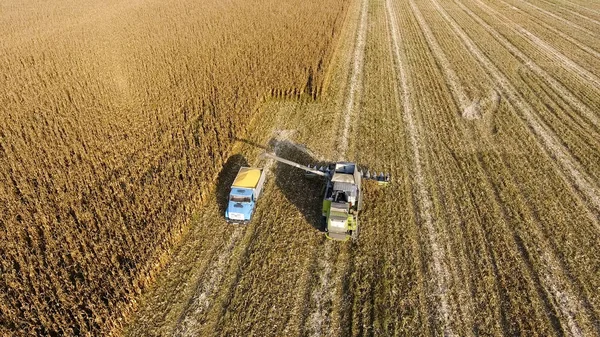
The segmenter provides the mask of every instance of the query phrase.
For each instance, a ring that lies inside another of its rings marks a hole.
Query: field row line
[[[592,123],[597,127],[600,127],[600,120],[595,112],[591,110],[588,106],[575,96],[573,95],[571,91],[545,71],[506,38],[497,31],[460,1],[454,1],[464,11],[479,24],[514,56],[518,59],[529,69],[534,73],[546,81],[548,85],[570,104],[577,109]],[[473,0],[483,9],[495,15],[496,17],[501,18],[504,23],[512,22],[509,18],[491,8],[480,0]],[[508,25],[506,26],[514,32],[528,32],[514,22],[511,24],[519,28],[516,28]]]
[[[342,141],[338,148],[338,160],[341,161],[346,160],[345,156],[348,146],[348,136],[351,124],[352,118],[357,112],[355,110],[355,101],[360,100],[360,95],[362,91],[362,72],[364,61],[364,52],[366,40],[366,30],[368,10],[368,0],[363,0],[361,7],[361,14],[355,45],[353,56],[353,64],[347,101],[343,112],[344,116],[344,127],[342,135]]]
[[[241,237],[243,230],[241,227],[236,227],[225,248],[208,268],[208,277],[204,277],[205,282],[200,282],[196,291],[195,291],[193,300],[180,316],[173,334],[175,336],[194,336],[192,332],[194,327],[200,324],[198,318],[203,316],[212,306],[212,301],[215,290],[220,285],[223,278],[225,269],[229,266],[228,262],[234,249]]]
[[[586,28],[574,23],[571,21],[555,14],[540,7],[528,2],[521,2],[531,7],[541,13],[551,17],[562,22],[568,26],[575,29],[579,30],[593,37],[596,37],[596,33]]]
[[[421,253],[415,217],[416,213],[412,196],[414,189],[408,184],[401,183],[386,187],[385,194],[371,193],[369,202],[374,207],[369,207],[363,215],[360,244],[354,246],[350,252],[355,263],[351,264],[353,277],[348,284],[350,305],[345,316],[346,330],[341,329],[341,335],[358,336],[373,334],[394,335],[411,335],[410,331],[426,331],[428,322],[426,300],[425,282],[417,271],[421,265]],[[364,102],[365,114],[361,116],[358,143],[357,161],[386,167],[399,183],[407,175],[406,166],[410,166],[406,155],[411,156],[404,146],[406,139],[405,128],[400,113],[402,106],[399,91],[389,24],[383,2],[378,2],[370,7],[369,36],[381,38],[369,38],[365,66],[365,98]],[[391,203],[384,195],[394,195],[398,197]],[[412,303],[408,308],[406,302]]]
[[[560,61],[565,65],[572,69],[579,77],[592,83],[597,87],[600,86],[600,78],[594,74],[585,69],[553,47],[518,24],[492,8],[480,0],[473,0],[481,6],[498,16],[503,18],[503,22],[509,22],[513,24],[506,26],[518,35],[519,33],[529,39],[538,49],[546,51],[550,55]],[[512,52],[516,56],[521,59],[526,64],[533,62],[527,58],[522,52],[513,46],[509,47],[509,45],[513,45],[505,38],[504,38],[481,19],[477,16],[476,20],[483,26],[488,28],[487,30]],[[474,13],[466,8],[462,2],[456,2],[466,11],[472,13]],[[549,74],[548,76],[544,71],[545,77],[550,77]],[[475,18],[474,15],[469,15],[471,16]],[[560,91],[567,91],[564,89]]]
[[[440,48],[436,48],[437,43],[430,33],[428,33],[427,28],[428,28],[417,7],[411,1],[411,5],[417,19],[421,25],[425,34],[425,36],[431,46],[435,56],[438,62],[442,63],[440,68],[444,68],[448,67],[448,63],[444,64],[443,60],[445,57],[439,49]],[[577,335],[577,332],[580,332],[579,328],[575,325],[569,323],[569,326],[572,327],[573,334]],[[562,312],[568,312],[573,313],[570,306],[562,308]],[[457,84],[455,79],[451,77],[450,81],[450,85],[454,85],[456,87]],[[447,75],[453,71],[450,69],[444,69],[446,77],[450,77]],[[573,322],[572,316],[567,315],[566,321]],[[565,298],[569,299],[573,302],[572,298],[568,294],[562,297],[563,299]],[[557,267],[558,263],[554,258],[552,265]],[[551,285],[548,289],[557,289],[556,285]],[[456,91],[452,90],[454,93]],[[566,292],[561,292],[564,294]]]
[[[434,5],[438,11],[462,40],[469,50],[487,70],[490,75],[495,79],[509,99],[512,104],[524,113],[524,117],[537,136],[541,138],[544,142],[542,149],[552,152],[553,157],[559,160],[563,166],[568,170],[573,180],[581,187],[590,194],[591,201],[600,209],[600,200],[591,186],[581,177],[582,173],[577,170],[568,155],[564,151],[553,135],[539,122],[532,112],[533,110],[526,101],[524,101],[510,82],[473,42],[456,22],[448,16],[446,12],[439,4],[437,0],[433,0]],[[573,313],[564,306],[560,306],[561,312],[570,321],[574,321]],[[578,329],[573,328],[571,332],[575,335],[580,331],[579,327],[574,326]],[[569,307],[576,307],[576,303],[570,302]],[[552,261],[552,266],[558,265],[556,261]],[[570,295],[567,299],[572,298]]]
[[[560,36],[566,40],[572,43],[582,50],[595,57],[600,59],[600,53],[594,49],[587,45],[566,34],[558,29],[548,24],[542,20],[526,12],[521,9],[515,7],[514,10],[523,14],[524,15],[528,16],[530,20],[534,21],[538,24],[542,26],[546,29]],[[502,3],[509,5],[506,1],[502,0],[498,0]]]
[[[563,2],[572,6],[576,8],[578,8],[584,11],[587,11],[600,15],[600,11],[596,10],[595,9],[583,6],[572,1],[564,0],[563,1]]]
[[[468,110],[471,105],[471,109],[474,109],[458,77],[452,67],[445,54],[421,13],[412,0],[410,0],[409,3],[413,13],[426,39],[428,44],[431,48],[434,56],[438,62],[450,86],[451,91],[458,102],[459,109],[462,115],[468,118],[472,115]],[[473,119],[476,116],[472,116]]]
[[[585,20],[587,20],[597,25],[600,25],[600,23],[599,21],[584,15],[578,12],[566,7],[562,7],[555,4],[549,1],[545,0],[538,0],[558,8],[566,11]]]
[[[462,84],[455,72],[445,53],[418,7],[413,0],[409,0],[409,4],[412,12],[433,54],[439,65],[439,69],[444,73],[444,76],[450,86],[450,90],[452,94],[458,102],[460,113],[463,118],[470,119],[482,118],[482,111],[478,100],[469,100]],[[466,284],[467,291],[457,291],[458,297],[458,302],[456,304],[464,319],[468,321],[474,317],[474,306],[471,295],[472,289]],[[463,252],[459,250],[451,254],[452,248],[447,246],[447,255],[456,256],[460,261],[458,265],[454,264],[455,268],[450,267],[451,273],[455,278],[454,273],[465,273],[464,269],[468,267],[467,259]],[[450,237],[444,230],[443,232],[445,237]],[[473,324],[465,322],[464,324],[468,325]],[[445,204],[450,201],[442,201]]]
[[[600,211],[600,196],[590,177],[579,166],[555,134],[535,115],[534,110],[518,92],[506,77],[481,51],[459,26],[455,22],[448,19],[447,13],[443,12],[438,3],[434,0],[434,4],[460,37],[471,52],[488,71],[488,72],[504,90],[512,101],[513,105],[523,112],[529,124],[533,130],[542,140],[543,144],[550,153],[551,157],[555,157],[571,176],[571,179],[597,210]],[[480,24],[514,55],[535,73],[542,77],[570,103],[579,108],[594,125],[599,124],[596,114],[590,110],[586,110],[587,106],[571,95],[569,90],[565,88],[539,67],[529,58],[469,9],[461,3],[457,2],[459,6]]]
[[[448,61],[446,54],[439,44],[438,40],[434,35],[414,0],[410,0],[409,3],[417,21],[421,27],[421,31],[423,32],[428,44],[433,52],[433,55],[439,64],[439,69],[443,72],[453,94],[457,97],[465,97],[464,87],[456,75],[453,65]],[[458,291],[459,301],[457,310],[463,313],[466,320],[475,315],[474,306],[471,295],[471,290],[466,291]],[[468,119],[473,119],[482,117],[482,112],[477,100],[471,101],[469,105],[463,104],[460,108],[462,117]],[[452,255],[463,259],[458,267],[456,268],[459,273],[462,270],[461,266],[467,266],[466,258],[459,251]],[[496,102],[500,99],[499,94],[493,89],[493,95],[491,99]],[[445,204],[450,201],[441,201]],[[447,132],[452,132],[451,127]],[[448,251],[452,250],[449,246]]]
[[[435,229],[433,215],[433,202],[426,185],[420,149],[423,145],[420,135],[419,127],[413,117],[413,107],[411,102],[412,98],[410,92],[409,78],[403,62],[403,53],[399,43],[399,38],[400,34],[398,28],[396,15],[389,0],[385,0],[386,7],[391,29],[391,33],[394,49],[393,49],[402,92],[403,112],[402,116],[407,128],[413,156],[413,168],[415,175],[415,181],[418,193],[417,197],[419,204],[420,217],[424,221],[427,231],[432,250],[433,268],[435,274],[436,294],[439,298],[439,302],[440,306],[437,318],[441,320],[445,336],[453,336],[454,334],[450,323],[451,319],[450,308],[448,302],[448,293],[447,286],[449,275],[447,268],[443,260],[445,253],[439,243],[439,239]]]
[[[364,55],[366,40],[366,34],[368,14],[368,0],[362,0],[361,3],[359,24],[357,30],[352,60],[351,74],[348,93],[345,106],[343,112],[343,126],[341,142],[338,147],[338,161],[347,160],[346,155],[348,144],[349,132],[351,127],[352,121],[358,113],[358,109],[356,107],[362,93],[362,75],[364,63]],[[310,298],[316,305],[315,311],[310,313],[308,319],[308,324],[311,329],[311,336],[322,336],[326,334],[327,330],[326,326],[330,326],[332,320],[328,317],[329,305],[333,300],[333,281],[331,280],[332,270],[331,261],[333,253],[333,247],[334,243],[327,240],[324,245],[324,249],[323,253],[318,255],[316,262],[319,270],[318,277],[319,281],[317,286],[311,291]]]
[[[600,78],[586,69],[582,67],[572,60],[527,30],[519,26],[518,31],[527,37],[531,41],[540,49],[542,49],[546,51],[556,59],[562,61],[562,63],[570,68],[577,74],[582,78],[592,83],[596,87],[600,87]]]

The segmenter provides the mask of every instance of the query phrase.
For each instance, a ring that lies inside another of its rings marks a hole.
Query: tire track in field
[[[544,144],[538,144],[543,150],[551,152],[551,158],[556,158],[571,175],[576,184],[586,184],[583,187],[592,189],[591,201],[598,207],[600,204],[600,199],[591,186],[587,185],[587,181],[583,180],[582,173],[575,168],[568,155],[564,153],[561,145],[556,143],[555,136],[542,125],[533,114],[531,106],[519,95],[508,79],[492,63],[457,24],[439,4],[437,0],[433,0],[432,2],[439,13],[448,23],[470,51],[479,61],[498,84],[509,98],[511,104],[523,112],[525,118],[531,128],[538,138],[541,138]],[[577,304],[572,300],[574,295],[570,294],[560,298],[570,301],[567,306],[559,306],[562,315],[570,322],[575,322],[574,313],[567,309],[577,307]],[[553,269],[559,268],[559,264],[555,257],[548,254],[548,266]],[[580,326],[574,325],[572,332],[581,331]],[[559,175],[565,179],[563,172],[558,170]],[[547,288],[552,288],[552,285],[545,284]],[[562,288],[561,293],[566,293],[566,290]]]
[[[587,20],[597,25],[600,25],[600,22],[594,19],[584,15],[578,12],[566,7],[562,7],[555,4],[549,1],[545,0],[538,0],[540,1],[566,11],[585,20]]]
[[[564,265],[565,263],[558,257],[560,253],[555,249],[556,241],[544,229],[543,221],[536,212],[532,201],[527,198],[527,193],[523,187],[524,181],[516,179],[515,168],[504,162],[501,168],[507,170],[498,174],[508,178],[516,188],[518,195],[511,197],[517,200],[517,204],[522,205],[526,221],[536,225],[522,229],[529,234],[529,240],[523,240],[519,231],[507,226],[509,222],[508,213],[508,207],[496,195],[497,201],[502,208],[502,212],[505,219],[504,226],[512,232],[514,244],[520,246],[522,257],[527,263],[530,275],[537,279],[541,287],[547,294],[539,294],[545,298],[554,300],[553,308],[557,315],[563,319],[572,336],[580,337],[585,335],[580,327],[586,327],[587,318],[585,314],[595,315],[590,310],[586,300],[578,290],[577,282]],[[536,269],[531,261],[534,250],[538,253],[540,263]],[[575,318],[578,313],[583,315],[581,326],[576,322]],[[528,159],[527,167],[535,167],[535,163]],[[527,241],[536,247],[526,247],[523,241]],[[548,301],[548,305],[552,305],[552,301]],[[578,291],[580,296],[574,296]],[[528,172],[531,176],[532,172]]]
[[[556,246],[556,240],[544,230],[543,219],[537,214],[533,202],[526,197],[528,192],[523,188],[524,184],[523,180],[516,179],[517,175],[514,167],[509,168],[507,163],[503,163],[503,167],[508,168],[508,173],[502,174],[511,178],[512,184],[516,186],[519,194],[514,197],[519,205],[524,205],[523,209],[526,219],[535,225],[523,230],[529,233],[530,237],[528,241],[535,246],[523,249],[530,252],[538,251],[539,262],[537,270],[532,269],[534,265],[530,263],[530,273],[535,273],[540,284],[547,293],[549,298],[554,300],[554,305],[557,315],[561,316],[572,335],[579,337],[591,334],[582,332],[582,327],[588,327],[586,314],[594,317],[593,309],[591,309],[586,298],[582,296],[577,284],[579,281],[573,276],[560,258]],[[581,327],[575,320],[577,314],[581,315]],[[513,238],[520,238],[520,234],[513,229]],[[528,159],[528,168],[536,165]],[[529,257],[523,256],[523,258],[531,260],[531,253],[527,253]],[[508,213],[503,203],[504,214]],[[579,292],[579,296],[574,296],[575,292]],[[521,246],[524,240],[519,239]],[[529,172],[530,176],[535,173]],[[597,221],[593,224],[598,225]]]
[[[518,8],[514,7],[513,10],[521,13],[526,16],[531,20],[542,26],[546,29],[572,43],[582,50],[595,57],[600,59],[600,54],[598,51],[566,34],[558,29],[550,25],[536,17]],[[498,0],[502,3],[508,6],[512,6],[503,0]]]
[[[412,0],[410,0],[409,3],[413,13],[427,41],[433,52],[433,54],[445,76],[450,87],[451,92],[457,101],[461,115],[466,118],[471,119],[477,118],[480,114],[475,103],[475,102],[470,101],[459,79],[445,54],[421,13]]]
[[[565,317],[564,317],[567,321],[567,325],[572,336],[578,337],[582,337],[584,336],[581,329],[575,320],[575,314],[584,310],[581,305],[581,301],[575,299],[571,293],[565,290],[565,287],[559,287],[556,280],[562,278],[564,279],[564,272],[557,262],[555,257],[550,255],[550,253],[546,252],[540,256],[547,270],[542,274],[543,281],[548,287],[550,292],[556,301],[560,311]],[[561,275],[562,277],[557,277],[557,275]]]
[[[572,6],[580,9],[587,12],[591,12],[600,15],[600,11],[580,5],[571,1],[563,0],[563,2]]]
[[[195,328],[204,324],[201,320],[212,309],[215,295],[215,292],[222,283],[223,279],[230,264],[234,250],[242,239],[246,234],[246,227],[240,227],[238,226],[230,237],[227,245],[208,266],[206,274],[201,277],[202,282],[199,282],[198,287],[189,303],[180,316],[172,334],[174,336],[194,336],[198,334]],[[273,138],[277,141],[274,150],[278,154],[279,145],[284,141],[289,140],[294,132],[294,130],[275,130]],[[268,159],[263,168],[268,175],[274,163],[274,159]]]
[[[491,173],[483,175],[485,182],[489,189],[493,190],[494,204],[498,206],[500,214],[503,220],[498,222],[506,233],[510,233],[508,241],[511,247],[515,247],[520,258],[517,262],[519,270],[513,272],[520,272],[527,273],[530,278],[535,281],[532,285],[542,302],[548,316],[551,317],[555,315],[554,310],[549,300],[554,293],[551,292],[551,284],[545,282],[550,276],[558,278],[558,273],[544,273],[534,267],[531,255],[531,250],[526,247],[523,242],[522,236],[514,225],[510,225],[511,221],[509,214],[509,208],[519,208],[513,204],[509,204],[501,197],[502,193],[499,189],[507,188],[507,186],[516,187],[516,195],[511,196],[511,201],[515,200],[516,204],[521,205],[525,205],[523,210],[526,218],[537,225],[532,227],[533,231],[532,236],[529,241],[534,243],[538,247],[543,243],[547,245],[549,241],[547,236],[541,233],[538,228],[540,227],[539,220],[535,215],[529,201],[526,200],[525,194],[519,187],[519,182],[514,179],[513,169],[501,159],[498,167],[490,167],[489,164],[483,164],[484,170],[493,170]],[[550,263],[553,263],[553,268],[560,266],[559,262],[546,251],[545,253],[553,260],[541,260],[541,267],[547,271],[550,270]],[[493,175],[502,176],[502,187],[494,182],[497,178],[489,178]],[[574,315],[567,315],[566,322],[574,322]],[[550,323],[557,331],[560,331],[560,322],[556,322],[559,324]],[[562,313],[568,312],[559,307],[558,310]],[[579,325],[572,331],[580,331]],[[548,249],[554,254],[551,244]],[[480,164],[483,157],[479,156]],[[558,289],[555,282],[554,289]],[[530,233],[530,228],[525,231]],[[570,294],[568,298],[573,298]],[[560,276],[565,275],[562,272]],[[547,296],[546,292],[550,292]]]
[[[530,58],[514,45],[507,39],[471,10],[460,1],[455,1],[456,4],[500,43],[514,56],[518,59],[529,69],[538,76],[546,81],[549,86],[572,106],[579,110],[589,121],[597,127],[600,127],[600,120],[597,114],[584,103],[572,94],[571,91],[550,75],[540,67]],[[484,10],[493,13],[496,17],[501,18],[504,23],[511,22],[509,18],[498,12],[484,3],[480,0],[473,0]],[[505,25],[514,32],[518,33],[519,25],[513,22],[511,26]],[[514,29],[513,25],[518,27]]]
[[[448,300],[447,284],[449,279],[449,272],[443,260],[445,253],[442,246],[439,243],[439,239],[434,227],[433,210],[433,202],[426,185],[420,149],[423,146],[419,128],[413,117],[413,108],[411,102],[412,98],[410,93],[409,78],[402,59],[403,53],[398,41],[400,36],[397,24],[397,19],[391,4],[390,0],[386,0],[385,4],[389,21],[390,23],[394,54],[397,66],[402,94],[402,99],[404,112],[402,117],[406,125],[412,150],[415,181],[418,194],[417,197],[420,216],[425,224],[429,241],[431,246],[433,263],[433,268],[436,285],[435,295],[439,297],[439,306],[436,319],[440,321],[445,336],[452,336],[454,335],[451,325],[451,315]]]
[[[326,240],[322,247],[324,246],[323,256],[316,258],[317,267],[316,268],[317,272],[316,274],[318,285],[312,291],[309,298],[316,306],[313,311],[309,314],[307,321],[309,336],[323,336],[327,334],[331,322],[330,318],[329,309],[333,300],[331,275],[332,271],[332,264],[330,260],[332,257],[333,243]]]
[[[478,101],[469,101],[462,84],[455,72],[445,53],[431,30],[418,7],[413,0],[409,0],[409,4],[414,15],[425,37],[428,44],[433,52],[433,55],[438,62],[441,70],[444,74],[453,95],[457,99],[461,116],[467,119],[477,119],[482,117],[482,112]],[[463,315],[466,320],[474,316],[473,303],[470,296],[466,296],[463,292],[459,292],[460,303],[457,303],[458,311],[463,312]],[[460,253],[458,258],[461,258]]]
[[[230,257],[235,247],[242,236],[243,228],[238,227],[233,232],[225,249],[220,252],[214,263],[211,264],[208,269],[208,276],[204,278],[207,282],[201,282],[194,295],[193,301],[185,310],[180,317],[172,336],[194,336],[193,327],[200,325],[199,318],[203,317],[212,307],[212,299],[216,288],[220,285],[225,273],[224,273],[229,264]]]
[[[209,223],[218,215],[216,203],[212,200],[205,205],[205,209],[198,216],[198,220],[192,220],[197,224],[183,238],[181,246],[174,248],[173,256],[165,268],[165,273],[160,273],[156,281],[158,288],[150,290],[142,301],[147,303],[142,304],[134,315],[135,319],[130,322],[123,332],[124,336],[172,335],[178,322],[183,318],[183,314],[192,304],[193,295],[197,290],[201,281],[206,278],[213,263],[211,262],[226,245],[227,241],[232,237],[234,230],[216,233],[212,228],[205,230],[200,229],[205,235],[198,236],[198,228],[204,227],[203,223]],[[212,240],[204,240],[207,236],[216,238]]]
[[[590,30],[572,22],[572,21],[566,19],[551,12],[537,6],[528,2],[520,2],[518,3],[523,3],[544,14],[564,23],[565,24],[570,27],[581,31],[593,37],[595,37],[598,35],[596,33]]]
[[[325,241],[323,254],[316,259],[317,266],[318,284],[312,291],[309,298],[316,304],[315,310],[308,314],[307,324],[309,329],[309,336],[322,336],[332,332],[327,329],[331,325],[330,310],[334,295],[333,288],[333,281],[331,280],[332,268],[331,263],[335,242]],[[346,102],[343,112],[344,116],[344,128],[342,131],[341,142],[338,146],[338,161],[346,160],[345,156],[348,148],[348,139],[353,117],[358,113],[356,104],[359,100],[362,93],[362,75],[364,60],[364,53],[366,41],[366,33],[368,13],[368,0],[362,0],[361,5],[360,19],[358,27],[353,56],[352,72],[350,80],[350,85]]]
[[[362,92],[362,72],[364,61],[364,52],[366,40],[366,32],[368,9],[368,0],[362,0],[360,21],[358,29],[353,58],[353,62],[352,73],[350,81],[350,87],[344,111],[344,127],[341,142],[338,147],[338,160],[342,161],[346,159],[345,157],[348,146],[348,136],[353,116],[357,113],[355,107],[355,102],[360,100],[360,96]]]
[[[317,254],[312,254],[303,264],[303,268],[301,268],[307,272],[302,273],[298,282],[299,285],[297,289],[301,289],[302,290],[297,292],[292,309],[291,319],[287,322],[283,332],[284,336],[291,336],[291,330],[296,328],[300,331],[302,331],[306,321],[303,316],[303,314],[307,309],[308,304],[310,300],[310,295],[306,289],[310,289],[311,278],[316,272],[316,266],[318,257]],[[300,332],[298,335],[302,335]]]
[[[550,55],[554,58],[560,61],[571,69],[582,78],[590,82],[596,87],[600,87],[600,78],[586,69],[582,67],[572,60],[536,36],[527,30],[519,26],[518,31],[536,45],[539,49],[543,49]]]

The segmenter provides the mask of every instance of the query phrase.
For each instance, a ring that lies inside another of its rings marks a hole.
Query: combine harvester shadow
[[[290,203],[296,207],[308,223],[314,228],[321,232],[325,232],[325,223],[323,223],[321,213],[325,183],[322,177],[307,178],[304,171],[288,165],[277,163],[274,167],[273,173],[276,185]],[[309,154],[309,151],[303,151],[301,147],[287,140],[271,139],[268,148],[272,149],[275,154],[282,157],[304,165],[327,165],[328,163],[320,161]]]

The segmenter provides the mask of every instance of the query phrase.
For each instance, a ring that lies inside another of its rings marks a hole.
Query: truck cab
[[[230,223],[236,223],[247,224],[251,219],[258,199],[261,193],[265,178],[265,171],[259,168],[242,167],[238,173],[232,185],[230,193],[228,197],[228,205],[225,214],[226,221]]]

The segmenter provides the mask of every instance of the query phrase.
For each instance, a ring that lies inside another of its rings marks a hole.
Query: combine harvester
[[[359,230],[358,217],[359,213],[362,209],[362,193],[361,186],[363,179],[375,181],[380,185],[387,185],[390,181],[390,174],[372,174],[368,171],[362,172],[355,163],[347,162],[340,162],[318,167],[314,165],[305,166],[277,156],[271,153],[264,153],[263,156],[306,171],[305,176],[311,178],[318,176],[325,178],[325,189],[322,207],[322,220],[327,238],[344,242],[350,238],[357,239]],[[239,185],[237,177],[232,187],[227,215],[228,221],[241,222],[249,222],[255,203],[264,182],[264,171],[259,169],[250,169],[255,170],[254,177],[245,187]],[[240,186],[249,191],[243,190],[243,200],[246,204],[234,201],[242,198]],[[238,174],[238,178],[245,172],[250,168],[242,168]],[[245,212],[235,212],[235,208],[243,209]],[[251,192],[253,188],[255,192]]]

